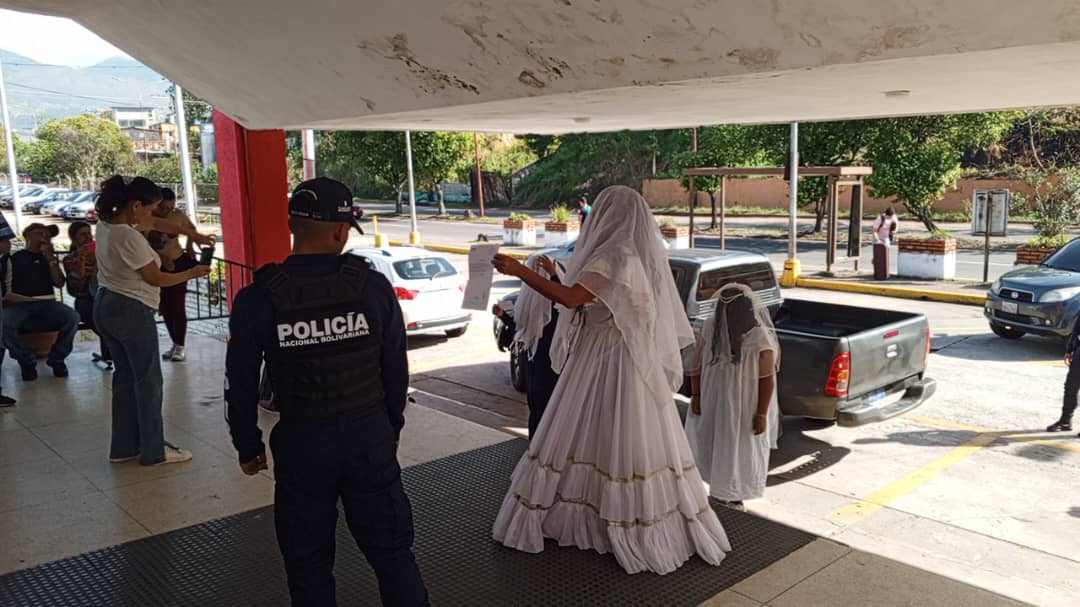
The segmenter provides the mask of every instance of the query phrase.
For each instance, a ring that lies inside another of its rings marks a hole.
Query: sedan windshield
[[[1080,272],[1080,238],[1070,242],[1046,259],[1042,265],[1052,269],[1065,270],[1075,272]]]
[[[431,258],[418,258],[394,262],[393,266],[397,274],[403,279],[410,280],[432,279],[457,274],[457,270],[446,259],[433,257]]]

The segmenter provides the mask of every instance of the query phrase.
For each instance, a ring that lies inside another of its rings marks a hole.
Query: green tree
[[[212,105],[195,95],[185,88],[182,93],[185,117],[189,130],[188,134],[189,150],[193,157],[201,157],[201,137],[199,125],[212,122]],[[175,85],[170,85],[167,92],[171,100],[175,95]]]
[[[13,132],[13,144],[16,161],[16,167],[21,172],[25,171],[26,159],[28,154],[33,144],[29,142],[22,141],[18,134]],[[0,172],[6,177],[9,169],[6,145],[6,137],[4,128],[0,128]]]
[[[976,146],[987,146],[999,140],[1010,127],[1017,115],[1009,112],[926,116],[880,119],[867,122],[865,161],[873,167],[873,174],[866,180],[878,198],[893,196],[931,232],[936,230],[933,214],[933,202],[940,197],[947,188],[954,185],[961,174],[960,162],[965,151]]]
[[[73,177],[83,183],[96,183],[100,178],[132,166],[135,158],[132,143],[113,122],[88,114],[47,121],[37,132],[38,140],[28,155],[28,166],[32,174],[37,178]]]
[[[446,214],[444,194],[442,186],[462,163],[462,159],[469,157],[473,147],[473,138],[471,134],[456,132],[413,132],[412,139],[415,180],[424,188],[437,192],[440,216]]]
[[[760,128],[737,125],[723,125],[710,127],[698,127],[698,150],[679,153],[675,157],[673,171],[684,187],[689,188],[689,177],[683,176],[681,170],[686,168],[703,167],[741,167],[762,166],[770,163],[770,152],[767,146],[768,139],[764,138]],[[715,228],[717,224],[717,214],[716,195],[721,183],[721,176],[697,176],[694,180],[695,190],[707,192],[710,198],[711,227]]]
[[[180,164],[180,160],[178,156],[167,156],[153,159],[147,162],[139,162],[135,167],[133,171],[134,175],[145,177],[163,186],[170,184],[174,186],[182,182],[182,173]]]

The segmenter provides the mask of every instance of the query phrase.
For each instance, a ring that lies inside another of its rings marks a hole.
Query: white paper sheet
[[[484,310],[488,309],[494,269],[491,263],[500,246],[497,242],[486,244],[476,244],[471,247],[468,258],[468,278],[462,308],[472,310]]]

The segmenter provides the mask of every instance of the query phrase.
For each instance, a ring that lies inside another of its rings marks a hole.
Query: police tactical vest
[[[385,395],[381,375],[381,327],[378,319],[362,296],[369,270],[365,262],[357,257],[345,256],[338,272],[316,276],[291,275],[281,264],[268,264],[255,272],[254,280],[270,297],[274,307],[275,341],[266,353],[267,365],[274,394],[275,407],[284,417],[325,417],[347,412],[356,412],[381,406]]]

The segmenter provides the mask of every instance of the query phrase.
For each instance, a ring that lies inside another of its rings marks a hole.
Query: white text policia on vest
[[[323,344],[352,339],[369,335],[370,331],[368,323],[364,314],[352,312],[345,316],[338,316],[316,320],[277,324],[277,330],[280,347],[284,348]]]

